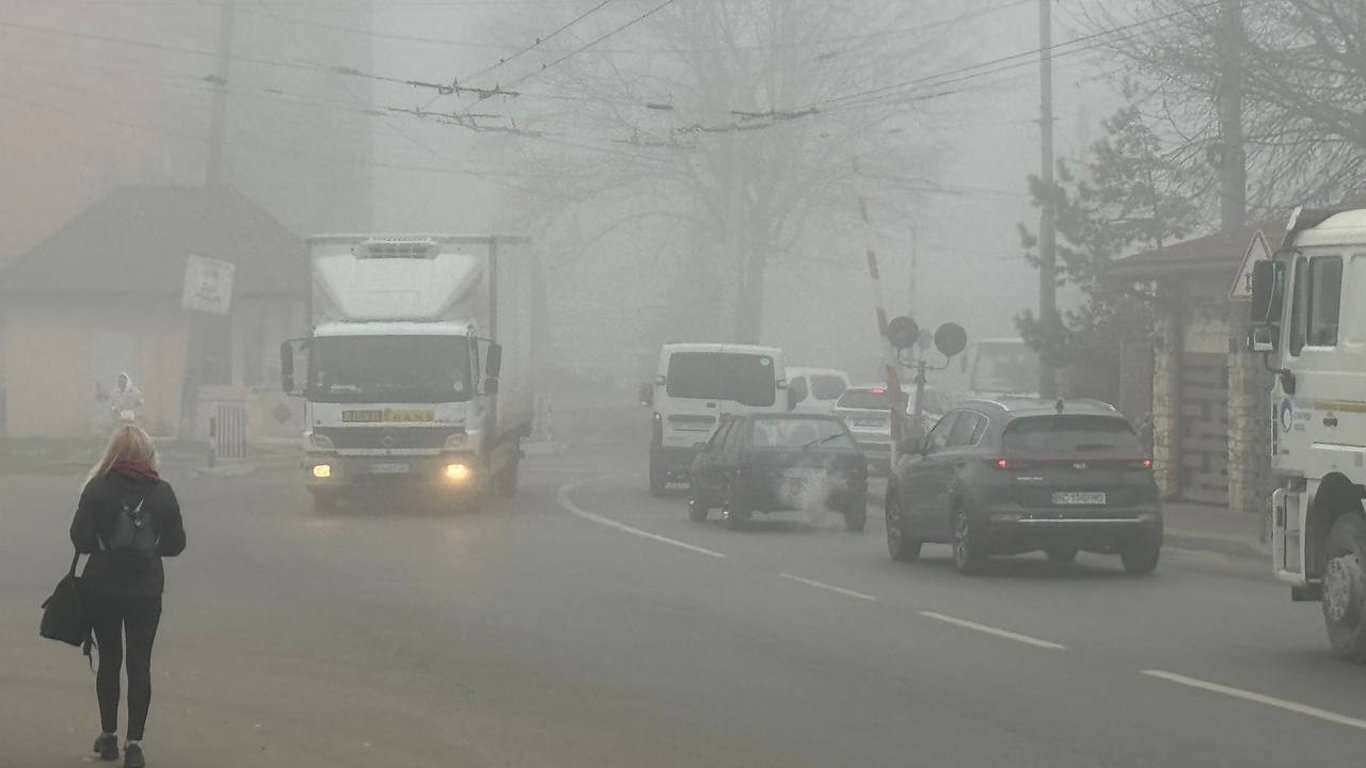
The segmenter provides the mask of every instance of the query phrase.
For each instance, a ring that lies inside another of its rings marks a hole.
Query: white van
[[[707,441],[723,415],[763,412],[787,412],[790,408],[781,351],[775,348],[751,345],[690,343],[663,345],[649,403],[653,408],[653,433],[649,456],[650,464],[649,475],[651,494],[661,495],[669,481],[687,481],[697,447]]]
[[[788,367],[786,378],[797,411],[828,414],[832,413],[840,396],[850,385],[850,379],[845,371],[823,368]]]

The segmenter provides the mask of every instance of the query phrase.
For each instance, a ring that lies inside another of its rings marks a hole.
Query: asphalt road
[[[169,590],[156,659],[147,751],[152,766],[1045,766],[1330,766],[1358,764],[1366,741],[1366,670],[1337,662],[1326,649],[1316,605],[1294,605],[1258,564],[1169,549],[1153,578],[1128,578],[1116,560],[1083,555],[1073,567],[1056,567],[1035,556],[1000,560],[985,577],[961,578],[949,565],[947,548],[927,546],[922,561],[904,565],[889,561],[876,515],[864,534],[845,533],[836,519],[801,515],[761,518],[745,533],[688,521],[682,500],[648,497],[641,451],[530,458],[521,496],[478,514],[437,514],[398,509],[353,509],[319,518],[291,474],[280,470],[237,479],[187,479],[179,485],[190,541],[184,557],[168,563]],[[0,767],[83,766],[97,726],[92,677],[77,652],[36,637],[37,606],[66,566],[66,531],[79,480],[68,477],[0,476]]]

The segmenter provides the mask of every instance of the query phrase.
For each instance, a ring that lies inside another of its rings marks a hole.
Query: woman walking
[[[96,689],[102,729],[93,749],[102,760],[119,759],[118,724],[121,667],[125,658],[128,678],[128,727],[124,753],[124,768],[144,768],[142,742],[151,696],[150,664],[154,640],[161,615],[164,574],[161,558],[179,555],[187,543],[178,502],[171,486],[158,476],[156,450],[149,435],[134,425],[124,425],[115,431],[101,460],[92,470],[84,487],[70,533],[77,552],[91,554],[81,580],[88,592],[99,658]]]

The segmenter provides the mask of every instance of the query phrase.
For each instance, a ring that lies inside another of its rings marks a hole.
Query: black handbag
[[[57,585],[52,594],[42,605],[43,613],[40,625],[40,635],[44,638],[51,639],[88,650],[92,635],[93,627],[88,600],[82,588],[80,577],[76,576],[76,567],[80,556],[77,552],[73,557],[69,571]]]

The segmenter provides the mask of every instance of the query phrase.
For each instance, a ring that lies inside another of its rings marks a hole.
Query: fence
[[[209,433],[214,446],[216,457],[222,459],[244,459],[247,455],[248,414],[246,406],[241,404],[218,403],[215,408],[209,426]]]

